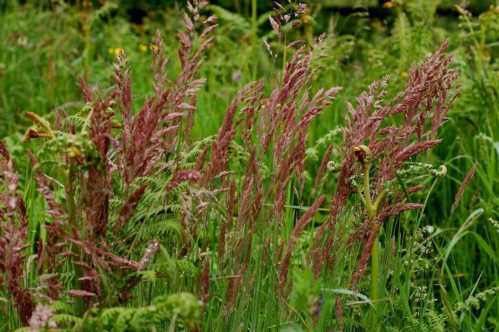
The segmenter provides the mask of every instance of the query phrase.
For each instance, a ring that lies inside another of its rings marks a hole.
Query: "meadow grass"
[[[172,331],[176,330],[283,331],[498,331],[499,163],[499,80],[497,64],[499,29],[499,12],[496,6],[478,16],[455,6],[456,19],[439,18],[435,1],[394,1],[386,20],[370,19],[363,11],[347,16],[321,13],[320,5],[276,7],[273,12],[259,13],[257,0],[248,2],[249,17],[215,6],[184,8],[176,5],[149,15],[141,26],[128,23],[111,1],[100,7],[10,3],[0,15],[0,115],[2,185],[0,243],[0,330],[53,331]],[[446,40],[449,48],[437,51]]]

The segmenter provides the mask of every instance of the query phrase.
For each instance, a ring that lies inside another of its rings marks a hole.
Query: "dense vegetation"
[[[435,0],[390,0],[381,7],[337,11],[320,3],[276,3],[270,11],[255,1],[240,0],[227,7],[195,1],[148,8],[137,22],[113,1],[6,3],[0,7],[0,287],[0,331],[338,331],[499,331],[499,62],[499,6],[483,10],[445,3],[447,16],[437,15],[441,4]]]

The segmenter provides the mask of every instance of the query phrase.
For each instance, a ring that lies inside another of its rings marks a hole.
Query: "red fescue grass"
[[[183,159],[183,152],[191,149],[190,139],[196,105],[196,96],[204,81],[197,77],[203,55],[212,42],[216,19],[201,17],[198,7],[190,6],[184,19],[185,31],[179,33],[181,71],[173,82],[168,81],[162,41],[158,34],[153,46],[154,91],[137,113],[133,109],[132,85],[125,54],[119,54],[115,67],[114,86],[109,93],[100,93],[82,81],[81,86],[84,99],[89,108],[88,121],[83,128],[53,129],[40,118],[32,116],[35,126],[28,131],[27,138],[53,140],[62,135],[81,135],[89,139],[91,150],[73,148],[61,152],[64,167],[70,171],[65,183],[64,201],[57,199],[49,179],[32,156],[38,190],[45,199],[49,218],[47,243],[37,243],[38,273],[57,273],[61,270],[56,255],[71,257],[79,278],[66,295],[83,298],[89,307],[105,297],[101,273],[112,274],[129,273],[125,288],[117,290],[120,302],[130,298],[129,289],[141,281],[132,274],[145,269],[158,250],[161,239],[152,240],[138,261],[115,253],[108,241],[110,233],[119,234],[131,219],[149,188],[141,179],[166,174],[170,175],[163,188],[165,192],[181,191],[189,201],[180,217],[184,235],[181,256],[197,245],[201,252],[209,252],[209,242],[194,243],[197,231],[223,201],[225,206],[217,228],[216,260],[205,257],[200,261],[199,296],[207,304],[210,298],[212,264],[217,264],[220,273],[231,275],[226,287],[226,308],[229,314],[238,298],[255,282],[250,270],[255,234],[261,235],[266,251],[263,264],[275,264],[277,294],[285,298],[291,282],[288,277],[292,258],[298,239],[307,228],[316,233],[310,250],[311,266],[317,278],[332,268],[341,251],[340,239],[349,238],[348,245],[361,244],[356,268],[347,287],[356,288],[366,271],[374,243],[385,220],[404,211],[421,208],[420,204],[408,201],[395,186],[387,187],[408,160],[439,144],[438,133],[448,109],[450,89],[458,74],[450,68],[451,59],[446,53],[446,43],[420,65],[412,69],[405,90],[389,102],[385,100],[385,80],[373,83],[357,100],[357,106],[349,105],[349,116],[341,145],[327,147],[313,182],[315,197],[307,198],[313,204],[293,223],[290,235],[282,239],[288,220],[284,220],[288,189],[303,190],[308,130],[312,122],[329,106],[341,89],[335,86],[312,92],[314,51],[304,46],[297,48],[285,67],[282,78],[267,97],[263,94],[263,82],[252,82],[240,90],[228,107],[222,124],[212,144],[198,154],[194,167]],[[25,325],[36,306],[31,294],[23,285],[27,222],[24,204],[18,193],[18,180],[12,160],[5,147],[0,145],[3,188],[1,199],[0,271],[5,275],[0,281],[12,297],[22,321]],[[337,226],[346,205],[355,194],[363,201],[361,217],[364,221],[349,234],[339,234]],[[341,164],[336,178],[335,191],[330,193],[318,189],[327,173],[327,167],[334,148],[341,153]],[[311,226],[326,198],[330,200],[328,218],[315,230]],[[111,213],[110,201],[118,197],[122,203],[117,213]],[[243,143],[244,157],[234,156],[232,147]],[[342,302],[337,298],[336,312],[340,321],[343,314]],[[361,188],[356,188],[352,181],[354,177],[364,178]],[[232,167],[233,157],[243,164],[237,170]],[[60,292],[50,292],[52,299],[60,297]],[[200,189],[198,193],[191,192],[188,187]],[[422,188],[409,188],[408,193]],[[270,167],[264,173],[262,165]]]

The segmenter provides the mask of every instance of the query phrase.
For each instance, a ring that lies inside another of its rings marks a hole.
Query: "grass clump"
[[[114,6],[102,7],[84,30],[80,89],[83,101],[48,112],[24,112],[30,124],[23,135],[10,134],[1,145],[0,276],[0,329],[47,331],[275,330],[312,331],[372,329],[379,330],[431,330],[490,329],[496,328],[497,296],[497,219],[495,174],[497,163],[494,105],[496,81],[489,78],[491,60],[475,52],[488,46],[489,31],[476,30],[491,23],[493,12],[483,14],[478,23],[462,9],[462,45],[450,55],[455,40],[421,30],[421,23],[433,24],[437,7],[395,2],[394,34],[384,40],[389,50],[375,47],[367,36],[313,36],[313,6],[278,7],[269,17],[269,35],[259,36],[263,25],[254,7],[251,20],[241,20],[222,9],[196,1],[186,5],[175,51],[170,50],[158,31],[152,43],[131,53],[115,46],[108,55],[114,62],[113,71],[102,70],[113,78],[107,89],[90,78],[90,72],[105,62],[87,42],[95,28],[111,17]],[[224,17],[248,23],[247,43],[240,47],[255,56],[234,73],[235,63],[221,64],[221,41],[226,39]],[[488,124],[465,126],[467,116],[455,109],[464,106],[470,113],[484,102],[489,113],[470,120]],[[301,33],[308,42],[288,42],[292,35]],[[474,63],[481,71],[467,71],[462,61]],[[260,40],[271,53],[269,61],[259,48]],[[405,48],[415,42],[418,58]],[[476,180],[486,189],[484,194],[476,192]],[[263,70],[269,70],[261,80],[251,81]],[[223,13],[221,23],[209,13]],[[331,52],[330,45],[341,45],[345,48]],[[150,57],[152,64],[147,70],[143,60]],[[360,64],[373,69],[355,70]],[[398,48],[400,61],[393,61]],[[348,83],[348,75],[359,79]],[[478,92],[484,98],[473,101]]]

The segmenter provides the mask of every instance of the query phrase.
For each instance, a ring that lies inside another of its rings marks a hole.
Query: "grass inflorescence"
[[[498,107],[497,44],[499,12],[495,6],[477,16],[460,6],[453,7],[460,19],[441,23],[436,2],[387,1],[388,20],[382,22],[356,14],[349,16],[333,15],[325,22],[321,4],[276,4],[272,11],[259,16],[258,1],[248,1],[248,17],[204,1],[186,2],[184,8],[174,6],[136,26],[128,22],[113,1],[97,7],[91,3],[7,4],[0,14],[0,69],[0,108],[2,112],[0,157],[0,330],[39,331],[264,331],[402,330],[425,331],[498,330],[498,274]],[[354,23],[337,32],[348,18]],[[327,34],[316,33],[327,25]],[[49,18],[46,27],[37,24]]]

